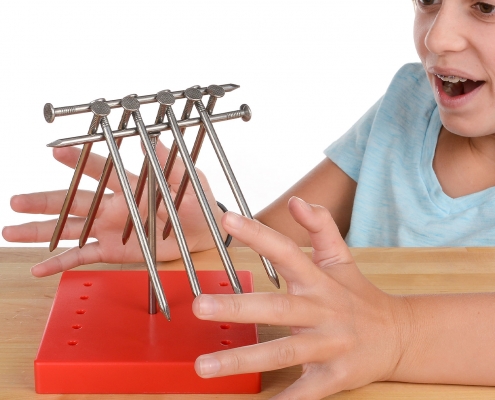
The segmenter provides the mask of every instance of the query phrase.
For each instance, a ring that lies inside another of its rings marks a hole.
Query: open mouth
[[[485,83],[485,81],[480,81],[472,80],[465,78],[457,76],[447,76],[438,74],[434,74],[442,81],[442,87],[444,92],[450,97],[454,97],[467,94],[475,89]]]

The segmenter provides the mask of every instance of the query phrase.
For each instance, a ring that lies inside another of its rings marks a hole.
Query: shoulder
[[[419,119],[429,119],[436,105],[432,90],[423,67],[421,63],[409,63],[401,67],[394,76],[383,98],[376,116],[381,122],[385,123],[389,122],[404,127],[413,123],[417,123]]]

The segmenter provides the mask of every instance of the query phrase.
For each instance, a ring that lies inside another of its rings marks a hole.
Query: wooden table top
[[[48,257],[50,253],[44,248],[0,248],[0,399],[41,399],[45,400],[62,399],[72,400],[102,398],[98,395],[36,395],[34,388],[34,361],[60,277],[59,275],[40,279],[31,276],[29,270],[32,265]],[[386,292],[395,294],[434,293],[487,292],[495,290],[495,248],[430,248],[426,249],[396,248],[351,249],[359,267],[369,280]],[[381,399],[495,399],[495,388],[469,386],[412,384],[383,382],[371,384],[362,388],[337,394],[327,399]],[[262,374],[262,392],[256,395],[146,395],[146,400],[163,399],[267,399],[278,393],[297,379],[301,370],[299,366]],[[252,270],[256,291],[272,291],[276,290],[269,281],[257,255],[248,248],[230,248],[229,252],[237,270]],[[217,252],[213,250],[192,255],[197,270],[222,269]],[[263,325],[259,326],[259,337],[261,342],[284,336],[289,333],[287,328]],[[137,264],[122,265],[96,264],[79,269],[98,269],[115,270],[145,268]],[[140,395],[104,395],[105,400],[136,399]],[[182,261],[159,264],[159,269],[182,269]],[[310,249],[304,249],[310,257]]]

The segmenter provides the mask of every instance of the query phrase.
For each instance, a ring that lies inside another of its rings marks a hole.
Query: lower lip
[[[471,101],[484,86],[485,83],[482,84],[475,89],[470,92],[466,94],[460,95],[453,97],[448,96],[443,89],[443,82],[438,76],[434,75],[435,86],[436,92],[438,99],[439,105],[445,108],[455,109],[462,107]]]

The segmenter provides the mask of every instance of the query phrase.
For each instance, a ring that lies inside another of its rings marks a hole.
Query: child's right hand
[[[200,295],[194,300],[193,311],[198,318],[207,320],[291,326],[292,336],[251,346],[232,349],[201,356],[196,360],[195,368],[200,376],[206,378],[271,370],[302,364],[303,372],[299,379],[275,398],[280,399],[318,399],[340,391],[359,387],[374,381],[393,379],[394,372],[399,364],[408,340],[409,327],[411,323],[408,306],[404,298],[388,295],[369,282],[358,269],[329,212],[321,206],[313,206],[293,197],[288,204],[293,218],[308,231],[314,250],[311,261],[292,240],[258,222],[227,212],[223,218],[224,228],[233,236],[269,259],[287,283],[287,293],[255,293],[239,295]]]
[[[36,276],[47,276],[82,265],[101,262],[110,263],[129,263],[142,261],[143,257],[134,231],[126,245],[122,245],[122,234],[128,213],[127,206],[114,169],[108,183],[108,187],[113,193],[104,195],[89,237],[96,238],[97,242],[89,243],[81,248],[75,247],[33,266],[32,273]],[[214,243],[191,185],[189,184],[179,211],[181,223],[191,252],[200,251],[214,247]],[[56,215],[60,213],[65,197],[66,190],[36,193],[13,196],[11,200],[11,208],[17,212],[33,214]],[[7,241],[28,243],[39,242],[50,242],[57,220],[40,222],[35,221],[15,226],[4,227],[2,234]],[[80,190],[76,195],[66,224],[60,239],[79,239],[94,193]],[[180,258],[180,253],[173,233],[157,247],[157,261],[163,261]],[[97,181],[100,177],[106,159],[96,154],[90,154],[84,173]],[[77,148],[54,149],[54,157],[60,162],[72,168],[76,165],[80,152]],[[217,221],[221,219],[223,212],[218,208],[206,178],[199,170],[199,176],[208,201]],[[178,157],[169,181],[173,198],[186,168]],[[167,216],[163,203],[158,211],[157,228],[160,238]],[[159,160],[163,166],[168,155],[168,150],[159,140],[156,149]],[[140,209],[143,215],[147,205],[147,194],[145,189],[142,197]],[[131,187],[136,187],[138,176],[127,172]]]

